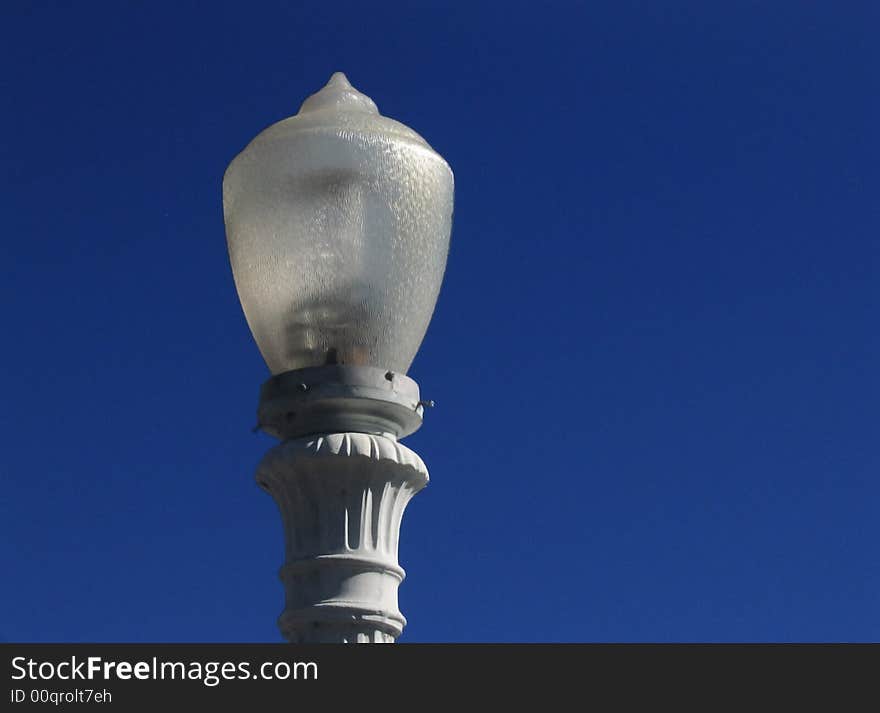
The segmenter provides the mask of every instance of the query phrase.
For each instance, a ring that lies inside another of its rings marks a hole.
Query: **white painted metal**
[[[355,433],[344,433],[285,441],[269,451],[257,470],[257,482],[272,495],[279,507],[285,530],[286,560],[279,574],[286,589],[286,606],[278,624],[287,640],[297,643],[394,642],[407,622],[398,607],[397,591],[405,573],[398,563],[398,544],[402,516],[408,501],[428,483],[428,471],[419,456],[405,446],[388,437]]]

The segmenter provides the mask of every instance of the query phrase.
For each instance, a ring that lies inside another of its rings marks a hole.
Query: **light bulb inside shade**
[[[224,213],[229,253],[239,297],[252,333],[272,374],[330,364],[373,366],[405,374],[417,352],[433,312],[445,268],[453,208],[453,175],[448,165],[419,135],[404,125],[380,115],[372,101],[352,88],[343,74],[336,73],[325,88],[307,99],[296,116],[279,122],[258,135],[228,167],[223,182]]]

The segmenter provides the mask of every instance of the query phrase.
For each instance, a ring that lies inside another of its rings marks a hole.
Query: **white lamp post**
[[[406,623],[397,605],[397,589],[405,574],[397,562],[400,521],[408,500],[428,483],[428,473],[419,456],[397,441],[420,427],[423,405],[417,384],[405,375],[427,330],[445,269],[453,208],[453,175],[447,163],[412,129],[380,115],[373,101],[350,86],[344,75],[336,72],[324,88],[304,101],[298,114],[263,130],[229,166],[223,181],[223,204],[230,258],[238,293],[251,330],[272,375],[262,386],[258,415],[260,428],[281,440],[257,467],[257,482],[276,499],[285,526],[286,560],[280,574],[286,588],[286,607],[278,623],[283,634],[292,642],[394,642]]]

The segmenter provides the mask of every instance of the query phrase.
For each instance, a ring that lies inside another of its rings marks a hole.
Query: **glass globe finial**
[[[433,311],[445,268],[453,209],[453,175],[447,163],[411,128],[381,115],[372,100],[352,87],[343,73],[336,72],[322,89],[304,100],[298,114],[277,123],[260,133],[229,165],[223,181],[224,213],[229,253],[237,290],[252,333],[272,373],[332,364],[372,366],[405,374],[424,336]]]

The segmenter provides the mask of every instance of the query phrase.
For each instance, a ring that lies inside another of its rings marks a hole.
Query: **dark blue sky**
[[[401,608],[410,620],[403,641],[779,641],[880,639],[880,517],[878,383],[879,9],[869,2],[342,3],[5,2],[0,30],[0,200],[3,212],[0,497],[0,637],[9,641],[278,641],[283,545],[276,505],[253,483],[254,466],[273,441],[253,433],[258,387],[268,374],[240,311],[226,254],[220,187],[225,166],[260,129],[287,116],[340,69],[388,115],[414,127],[448,160],[456,175],[456,208],[449,264],[434,319],[410,373],[438,404],[408,443],[429,464],[433,482],[411,505],[403,523]]]

